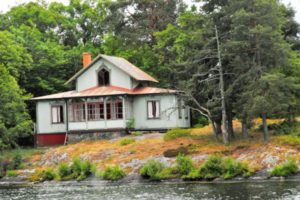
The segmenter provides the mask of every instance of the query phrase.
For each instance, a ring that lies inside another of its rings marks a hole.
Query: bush
[[[131,138],[125,138],[120,141],[120,145],[123,146],[130,144],[135,143],[135,139]]]
[[[65,163],[61,163],[59,166],[58,170],[58,174],[62,181],[63,180],[69,180],[73,178],[72,174],[73,175],[71,168]]]
[[[205,117],[201,116],[202,117],[197,118],[196,124],[193,126],[196,128],[201,128],[209,124],[209,120]]]
[[[297,164],[295,159],[289,159],[288,161],[280,165],[275,166],[271,172],[270,175],[273,176],[280,176],[284,177],[297,173],[299,170],[299,168]]]
[[[22,165],[23,161],[23,159],[21,153],[18,151],[13,157],[12,162],[9,167],[11,169],[20,169]]]
[[[163,164],[160,162],[153,160],[151,160],[149,161],[143,165],[139,172],[142,176],[142,177],[147,178],[154,180],[157,180],[158,178],[157,174],[161,172],[164,168]]]
[[[172,129],[167,132],[164,136],[164,140],[166,141],[171,140],[178,138],[185,137],[190,137],[191,135],[190,131],[189,129],[185,129],[175,128],[176,129]]]
[[[200,178],[211,179],[213,179],[221,176],[223,172],[222,165],[222,158],[218,156],[214,155],[213,155],[208,158],[208,159],[204,164],[200,166],[199,170],[199,174]]]
[[[72,175],[72,177],[77,179],[77,181],[80,181],[85,179],[94,172],[94,167],[90,161],[82,161],[78,158],[75,158],[72,163],[71,167],[70,167]]]
[[[239,175],[243,175],[244,177],[248,177],[251,175],[251,171],[249,170],[248,165],[237,161],[231,158],[227,158],[222,161],[223,175],[221,176],[225,179],[230,179],[234,177]]]
[[[154,177],[153,176],[152,180],[162,180],[167,179],[176,178],[178,174],[178,171],[176,167],[169,167],[167,168],[163,168],[160,172],[156,173]]]
[[[268,126],[269,130],[274,130],[274,134],[277,135],[286,135],[291,133],[293,128],[293,124],[292,124],[286,120],[278,124],[275,123]]]
[[[135,131],[137,132],[132,132],[131,135],[136,136],[142,136],[144,134],[140,131]]]
[[[16,171],[14,170],[8,170],[6,173],[7,176],[10,177],[16,177],[18,175]]]
[[[248,177],[252,175],[253,171],[249,169],[248,165],[237,161],[231,158],[222,159],[221,157],[214,155],[212,156],[211,156],[202,164],[198,170],[192,169],[187,175],[183,176],[184,181],[185,180],[191,180],[206,179],[210,180],[215,178],[219,178],[221,177],[225,179],[229,179],[239,175],[241,175],[244,177]]]
[[[111,167],[107,167],[103,172],[100,172],[99,176],[104,179],[107,180],[116,181],[121,179],[125,177],[126,175],[126,174],[120,166],[109,166]]]
[[[133,130],[135,127],[135,120],[133,119],[129,119],[126,123],[126,128],[129,130]]]
[[[43,180],[49,180],[50,181],[55,179],[56,178],[56,174],[53,169],[49,168],[43,171]]]
[[[178,170],[178,172],[182,175],[186,175],[188,174],[194,169],[192,160],[188,157],[182,154],[179,154],[176,159],[176,166]]]

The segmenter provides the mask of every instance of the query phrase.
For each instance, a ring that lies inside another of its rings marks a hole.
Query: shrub
[[[182,176],[182,179],[185,180],[196,180],[200,179],[199,170],[194,169],[192,170],[191,170],[189,174],[185,175]]]
[[[197,121],[195,125],[193,126],[196,128],[201,128],[209,124],[209,122],[207,118],[202,116],[198,118],[197,117]]]
[[[163,152],[164,157],[175,157],[179,155],[180,154],[184,154],[184,155],[188,153],[188,148],[186,147],[180,147],[176,149],[169,149]]]
[[[185,129],[175,128],[176,129],[172,129],[167,132],[164,136],[164,140],[166,141],[171,140],[178,138],[185,137],[190,137],[191,135],[190,131],[189,129]]]
[[[18,150],[13,157],[12,161],[9,167],[11,169],[20,169],[22,165],[23,161],[23,159],[21,154]]]
[[[135,127],[135,121],[132,117],[132,119],[129,119],[126,123],[126,128],[129,130],[133,130]]]
[[[104,171],[99,174],[99,176],[106,180],[116,181],[121,179],[125,177],[126,175],[126,174],[120,166],[109,166],[111,167],[107,167]]]
[[[73,175],[72,172],[71,168],[65,163],[61,163],[59,166],[58,170],[58,174],[62,181],[63,180],[69,180],[73,178],[72,175]]]
[[[135,143],[135,139],[131,138],[125,138],[120,141],[120,145],[123,146],[130,144]]]
[[[243,175],[245,177],[249,177],[251,174],[250,169],[249,171],[248,165],[237,161],[231,158],[227,158],[222,161],[223,175],[221,176],[225,179],[229,179],[239,175]]]
[[[289,159],[288,161],[280,165],[275,166],[271,172],[270,175],[273,176],[280,176],[285,177],[293,174],[298,172],[299,170],[299,168],[297,164],[295,159]]]
[[[75,158],[72,163],[71,168],[72,177],[77,179],[77,181],[80,181],[87,178],[87,176],[88,176],[93,173],[94,169],[94,167],[90,161],[82,161],[78,158]]]
[[[16,177],[18,175],[16,171],[14,170],[8,170],[6,173],[7,176],[10,177]]]
[[[139,172],[144,178],[149,178],[153,180],[157,180],[157,174],[163,170],[164,168],[163,164],[161,162],[153,160],[151,160],[149,161],[143,165]]]
[[[213,179],[221,176],[223,172],[222,167],[222,158],[218,156],[214,155],[213,155],[208,158],[208,159],[204,164],[200,166],[199,170],[199,174],[200,178],[211,179]]]
[[[50,181],[55,179],[56,178],[56,174],[53,169],[49,168],[43,171],[43,180],[49,180]]]
[[[182,154],[179,154],[176,159],[176,166],[178,170],[178,172],[182,175],[186,175],[188,174],[194,169],[192,160],[188,157]]]
[[[137,132],[132,132],[131,135],[136,136],[142,136],[144,134],[140,131],[135,131]]]
[[[176,167],[169,167],[167,168],[163,168],[162,170],[155,174],[155,176],[151,179],[154,180],[162,180],[167,179],[176,178],[178,174],[178,171]]]

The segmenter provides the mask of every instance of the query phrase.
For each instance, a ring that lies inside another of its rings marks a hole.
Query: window
[[[116,119],[123,119],[123,105],[122,100],[118,99],[115,101],[116,115]]]
[[[105,70],[107,69],[103,69],[99,71],[98,74],[98,85],[101,86],[106,86],[110,84],[110,80],[109,80],[110,78],[109,71]]]
[[[51,108],[52,112],[51,110],[52,116],[52,123],[55,124],[62,123],[64,122],[63,107],[62,105],[58,105],[56,106],[52,106]]]
[[[82,103],[76,103],[72,104],[73,110],[73,121],[77,122],[80,121],[85,121],[85,105],[82,101]]]
[[[148,114],[147,112],[148,118],[149,119],[155,119],[160,118],[160,106],[159,101],[155,100],[151,100],[153,101],[149,101],[147,102],[147,106]]]
[[[113,119],[113,106],[112,101],[108,101],[106,104],[106,119]]]
[[[102,102],[94,102],[92,103],[88,103],[88,120],[92,121],[95,120],[103,120],[104,118],[104,103]]]

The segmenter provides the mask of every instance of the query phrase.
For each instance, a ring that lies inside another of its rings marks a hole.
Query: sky
[[[31,1],[35,1],[33,0],[0,0],[0,12],[5,12],[9,10],[10,8],[19,4]],[[289,4],[293,7],[296,12],[296,19],[300,24],[300,0],[281,0],[284,4],[288,5]],[[62,3],[66,4],[70,1],[68,0],[46,0],[44,1],[50,2],[54,2],[54,1],[58,2],[62,2]],[[184,0],[189,4],[191,4],[193,0]]]

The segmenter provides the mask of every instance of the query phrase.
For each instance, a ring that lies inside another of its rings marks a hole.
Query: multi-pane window
[[[90,121],[97,120],[103,120],[104,118],[104,103],[102,102],[94,102],[86,104],[88,105],[88,120],[92,120]]]
[[[89,102],[73,103],[69,105],[69,120],[73,122],[78,122],[85,121],[87,114],[87,120],[90,121],[106,120],[119,119],[123,119],[123,100],[120,98],[111,98],[104,102],[103,100],[100,102]],[[87,110],[85,110],[85,103],[87,106],[86,105]]]
[[[73,117],[72,121],[79,122],[77,121],[81,122],[79,121],[85,121],[85,103],[81,102],[82,103],[74,103],[72,104],[73,112]]]
[[[148,119],[155,119],[160,118],[160,105],[159,101],[155,100],[150,100],[152,101],[148,101],[147,104],[147,111],[148,111],[147,115]]]
[[[52,119],[52,123],[56,124],[57,123],[62,123],[64,122],[63,107],[62,105],[56,105],[51,107]]]
[[[115,102],[116,117],[116,119],[123,119],[123,104],[122,100],[117,99]]]

